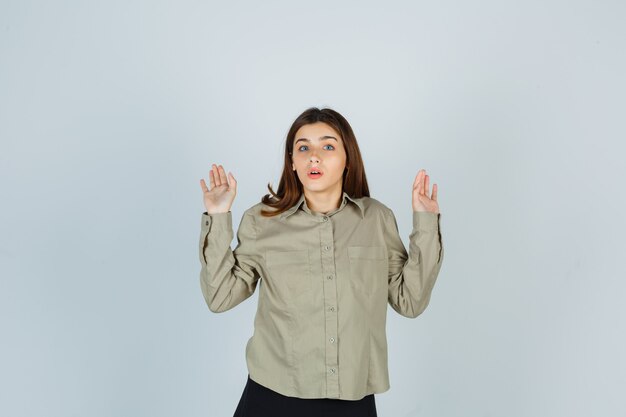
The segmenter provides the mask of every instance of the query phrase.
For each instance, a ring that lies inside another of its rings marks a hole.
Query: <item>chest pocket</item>
[[[272,276],[275,280],[275,284],[283,290],[286,288],[288,293],[293,296],[297,296],[307,291],[311,288],[311,269],[308,249],[302,250],[278,251],[266,251],[266,264]]]
[[[387,283],[388,266],[386,250],[384,246],[348,246],[348,254],[350,266],[351,280],[351,284],[356,291],[359,291],[369,296],[377,291]]]

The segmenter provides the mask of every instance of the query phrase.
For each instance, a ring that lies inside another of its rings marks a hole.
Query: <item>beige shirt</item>
[[[251,379],[283,395],[302,398],[329,398],[357,400],[371,393],[382,393],[390,388],[388,369],[386,329],[387,303],[402,316],[415,318],[426,309],[443,260],[443,250],[438,213],[413,212],[408,255],[399,233],[393,211],[373,197],[351,198],[344,191],[340,207],[325,214],[310,211],[302,194],[299,202],[281,215],[269,218],[260,216],[261,208],[272,209],[260,202],[244,212],[237,233],[237,247],[231,250],[233,236],[232,213],[202,214],[200,242],[201,288],[210,312],[223,312],[233,308],[252,295],[259,285],[258,307],[254,321],[254,331],[246,346],[246,362]]]

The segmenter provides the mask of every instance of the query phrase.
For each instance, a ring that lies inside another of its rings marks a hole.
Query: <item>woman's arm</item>
[[[231,243],[233,238],[232,217],[232,211],[210,214],[206,212],[202,214],[201,232],[199,250],[201,266],[200,279],[203,294],[210,311],[217,313],[226,311],[234,307],[252,295],[258,283],[259,275],[259,257],[256,252],[256,231],[254,215],[247,211],[243,214],[237,233],[238,244],[235,250],[231,250]]]
[[[415,318],[425,310],[429,303],[432,291],[442,264],[444,252],[439,224],[440,213],[413,211],[412,218],[413,229],[409,237],[409,251],[408,255],[398,232],[397,220],[390,209],[385,216],[385,238],[388,251],[389,268],[388,273],[388,301],[394,310],[406,317]]]
[[[437,199],[438,191],[437,184],[433,184],[433,189],[430,195],[429,177],[424,169],[420,169],[415,178],[412,189],[412,231],[409,237],[410,243],[408,256],[400,238],[396,220],[392,211],[388,210],[385,216],[385,229],[388,252],[389,265],[388,286],[388,300],[390,304],[399,314],[411,318],[415,318],[425,310],[429,303],[431,294],[443,261],[443,248],[440,227],[440,212]]]

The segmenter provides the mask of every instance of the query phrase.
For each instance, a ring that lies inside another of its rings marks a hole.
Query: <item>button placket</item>
[[[337,282],[332,278],[336,276],[334,254],[334,242],[333,227],[329,216],[323,216],[320,220],[320,225],[321,229],[320,234],[322,253],[321,252],[322,266],[322,272],[327,278],[324,282],[324,301],[325,311],[326,351],[326,364],[328,371],[326,380],[327,396],[331,398],[339,397],[338,367],[338,343],[335,344],[338,330],[337,297]]]

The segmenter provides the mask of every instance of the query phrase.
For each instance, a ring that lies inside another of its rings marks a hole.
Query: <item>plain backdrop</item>
[[[268,182],[278,187],[285,136],[294,118],[309,106],[330,107],[346,116],[359,140],[372,196],[394,210],[405,246],[411,229],[411,187],[418,170],[424,167],[438,185],[445,259],[427,311],[413,321],[388,310],[390,390],[375,396],[380,417],[622,416],[626,413],[625,250],[625,180],[626,6],[620,1],[271,1],[255,2],[177,1],[5,1],[0,1],[0,415],[13,417],[122,416],[232,416],[246,381],[245,345],[252,332],[259,292],[223,315],[209,312],[200,290],[198,244],[203,206],[199,178],[207,179],[211,163],[222,163],[240,182],[232,210],[235,230],[243,212],[266,195]]]

